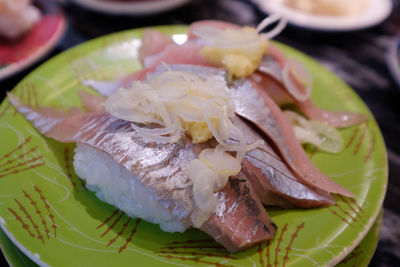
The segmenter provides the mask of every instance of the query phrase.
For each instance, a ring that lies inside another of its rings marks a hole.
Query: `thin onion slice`
[[[225,143],[223,139],[219,133],[214,127],[207,112],[204,112],[204,118],[206,122],[209,129],[219,144],[225,145]]]
[[[210,149],[212,148],[202,150],[199,156],[199,159],[206,164],[209,168],[213,170],[219,175],[224,175],[228,176],[235,175],[241,170],[240,161],[236,159],[227,153],[221,145],[219,145],[214,149]],[[214,189],[217,191],[222,188],[217,188],[219,189]]]
[[[316,146],[320,149],[327,152],[334,153],[338,153],[342,151],[344,143],[341,135],[338,130],[333,127],[323,123],[316,121],[308,120],[300,115],[294,112],[290,111],[284,111],[285,116],[291,124],[293,128],[295,134],[298,140],[302,143],[308,143],[312,144]]]
[[[308,100],[311,96],[312,90],[312,78],[310,74],[303,64],[297,60],[291,59],[287,61],[283,70],[283,81],[289,93],[296,99],[301,102]]]
[[[205,165],[202,161],[198,159],[191,160],[188,170],[188,175],[192,182],[193,186],[193,195],[194,201],[197,207],[191,215],[191,221],[195,227],[200,227],[209,217],[214,211],[217,206],[217,199],[214,193],[214,187],[215,175],[213,171]]]
[[[209,217],[216,208],[216,198],[215,193],[222,189],[226,184],[230,176],[238,174],[241,168],[241,163],[236,159],[227,153],[221,145],[219,145],[214,149],[205,149],[201,151],[199,158],[192,161],[189,166],[188,171],[188,175],[193,185],[193,194],[195,203],[198,208],[199,209],[192,214],[191,219],[195,226],[201,226]]]
[[[264,40],[268,40],[273,38],[280,34],[285,28],[287,24],[287,19],[282,17],[280,17],[279,23],[271,30],[268,32],[260,34],[260,35]],[[260,25],[262,23],[261,21]],[[259,28],[258,26],[257,29]],[[257,31],[259,31],[258,29]]]
[[[172,125],[168,127],[160,128],[146,128],[140,127],[132,123],[131,127],[135,130],[142,133],[142,134],[159,135],[165,135],[173,133],[175,130],[176,132],[176,126],[174,125],[173,127]]]
[[[277,14],[271,14],[271,15],[262,20],[258,25],[257,24],[256,30],[258,33],[262,33],[260,32],[265,29],[265,28],[281,19],[281,16]]]

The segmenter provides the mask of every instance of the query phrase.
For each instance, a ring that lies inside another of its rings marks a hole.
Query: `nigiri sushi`
[[[14,106],[44,135],[61,142],[77,142],[74,159],[74,165],[77,175],[85,180],[88,188],[94,191],[99,198],[119,208],[132,217],[139,217],[151,222],[159,224],[162,230],[172,232],[181,232],[190,227],[195,227],[209,234],[228,250],[233,252],[247,248],[274,237],[277,227],[268,216],[250,182],[247,173],[239,170],[232,172],[223,163],[235,159],[222,153],[217,155],[222,161],[217,179],[229,177],[223,173],[228,172],[230,177],[222,183],[213,180],[213,173],[206,167],[192,166],[192,162],[199,162],[204,149],[204,142],[195,145],[190,138],[181,134],[177,140],[171,139],[167,142],[156,142],[142,135],[144,131],[159,130],[160,128],[154,128],[155,122],[139,129],[128,120],[119,119],[106,111],[88,112],[74,112],[69,115],[44,109],[35,109],[24,104],[10,94],[10,99]],[[175,132],[161,133],[164,138]],[[194,170],[195,179],[189,173]]]
[[[9,96],[12,103],[42,134],[61,142],[77,142],[74,159],[75,170],[79,177],[85,180],[89,189],[95,192],[99,198],[119,208],[132,217],[139,217],[151,222],[159,224],[162,230],[172,232],[181,232],[190,227],[195,227],[209,234],[228,250],[234,252],[273,238],[277,227],[268,216],[260,200],[271,205],[307,207],[326,206],[335,202],[330,193],[352,195],[349,191],[325,177],[303,156],[295,162],[289,162],[300,152],[283,148],[285,139],[291,139],[292,146],[296,142],[290,133],[290,129],[281,122],[271,125],[272,139],[277,138],[282,151],[286,154],[289,169],[264,142],[259,142],[263,137],[255,133],[235,116],[234,112],[251,120],[258,114],[255,124],[265,129],[258,119],[268,124],[279,111],[267,112],[268,100],[264,101],[262,96],[249,107],[248,100],[260,92],[249,82],[242,79],[227,86],[225,71],[217,68],[185,65],[160,66],[143,81],[136,81],[130,89],[121,88],[106,100],[105,109],[96,109],[94,104],[102,99],[98,97],[92,101],[82,101],[92,112],[74,112],[69,115],[47,109],[36,109],[25,105],[11,94]],[[198,141],[197,129],[203,132],[210,131],[212,139]],[[303,170],[297,167],[307,165],[311,168],[310,174],[302,175]],[[195,123],[197,131],[191,132],[188,122]],[[281,138],[275,135],[281,131],[286,132]],[[207,128],[200,127],[205,119]],[[259,113],[253,107],[260,108]],[[246,113],[246,108],[253,111]]]
[[[286,208],[291,207],[305,207],[305,208],[326,206],[334,203],[333,197],[320,191],[317,192],[300,182],[293,173],[288,168],[271,146],[267,143],[265,143],[246,154],[242,164],[242,169],[249,174],[248,178],[261,202],[265,205],[272,206],[278,206]],[[104,111],[103,103],[105,102],[105,98],[100,96],[81,91],[80,94],[81,99],[86,109],[95,112],[100,112]],[[259,133],[237,116],[231,118],[233,124],[245,135],[246,143],[252,143],[263,138]],[[204,147],[214,147],[218,144],[214,139],[206,143]],[[238,143],[238,138],[234,133],[227,142]],[[182,67],[187,70],[193,69],[198,71],[205,68],[189,66]],[[216,69],[208,69],[209,73],[213,73]],[[178,67],[170,65],[170,68]]]

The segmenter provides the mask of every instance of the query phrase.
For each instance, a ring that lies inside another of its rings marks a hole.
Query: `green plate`
[[[382,223],[382,211],[379,216],[365,237],[356,248],[339,263],[337,267],[348,267],[352,266],[363,267],[368,266],[369,263],[373,255],[379,240],[379,235]],[[16,247],[2,230],[0,230],[0,247],[5,257],[10,265],[14,267],[24,266],[27,267],[32,267],[39,266],[32,261]]]
[[[23,266],[27,267],[31,267],[38,266],[38,265],[25,255],[22,251],[17,248],[2,230],[0,230],[0,248],[5,258],[9,264],[10,266],[17,267]]]
[[[367,108],[354,92],[341,80],[312,59],[290,48],[282,46],[289,57],[294,57],[304,62],[314,77],[313,99],[321,107],[334,110],[348,110],[363,113],[369,117],[368,123],[341,130],[345,143],[345,150],[337,155],[327,154],[309,149],[309,154],[315,164],[331,178],[352,191],[356,195],[354,200],[338,198],[337,205],[321,209],[295,210],[267,209],[279,229],[275,239],[239,253],[229,254],[205,234],[195,229],[189,230],[182,234],[163,233],[158,226],[138,219],[130,219],[123,213],[97,199],[76,176],[72,167],[72,161],[74,145],[67,145],[44,138],[13,108],[7,98],[0,107],[0,226],[14,243],[36,263],[61,266],[102,266],[134,264],[144,266],[188,265],[227,266],[330,266],[339,262],[357,246],[370,229],[378,214],[385,194],[387,182],[387,161],[384,143],[377,124]],[[107,80],[121,77],[125,74],[140,69],[141,65],[137,59],[142,29],[137,29],[105,36],[75,47],[51,59],[35,70],[16,86],[13,92],[32,106],[52,106],[67,108],[81,105],[77,94],[79,90],[91,90],[81,84],[80,80],[89,78]],[[176,40],[185,38],[186,26],[165,26],[156,29],[173,35]]]
[[[356,266],[360,267],[363,266],[367,266],[370,262],[378,244],[380,231],[381,231],[382,221],[383,207],[378,217],[372,227],[367,234],[363,240],[357,245],[355,249],[342,260],[336,267],[351,267]]]

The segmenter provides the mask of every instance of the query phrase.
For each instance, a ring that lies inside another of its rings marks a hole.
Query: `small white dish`
[[[284,5],[282,0],[252,0],[261,10],[269,14],[274,13],[280,14],[286,18],[290,24],[309,29],[324,31],[354,31],[364,29],[379,24],[390,15],[393,5],[391,0],[369,0],[368,6],[365,11],[358,15],[349,17],[339,16],[335,16],[317,15],[303,12]]]
[[[192,0],[158,0],[136,1],[124,1],[98,0],[72,0],[76,3],[88,9],[99,12],[104,13],[119,15],[147,15],[154,14],[162,12],[176,8],[183,5],[187,3]]]

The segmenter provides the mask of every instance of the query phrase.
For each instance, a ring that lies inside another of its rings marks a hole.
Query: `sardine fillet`
[[[250,80],[241,79],[235,81],[229,85],[228,90],[234,102],[236,114],[255,124],[258,128],[268,136],[276,146],[288,166],[296,175],[301,182],[315,189],[321,190],[327,193],[333,193],[351,197],[355,196],[350,191],[330,179],[325,175],[313,164],[304,151],[296,137],[291,126],[286,119],[280,109],[268,95],[264,90]],[[217,68],[192,65],[169,65],[170,70],[179,71],[191,72],[201,77],[213,76],[225,81],[226,72],[224,70]],[[167,69],[163,66],[159,66],[155,71],[155,75],[165,72]]]
[[[248,174],[249,180],[255,189],[261,201],[267,205],[278,205],[286,208],[291,206],[308,208],[315,207],[327,206],[335,203],[334,198],[330,195],[326,193],[314,190],[301,182],[285,164],[279,156],[268,143],[264,143],[263,145],[245,154],[245,158],[242,163],[242,170]],[[251,143],[264,138],[237,116],[231,119],[235,126],[241,130],[245,137],[246,143]]]
[[[294,134],[293,130],[280,109],[263,89],[253,82],[245,80],[237,80],[230,87],[237,114],[253,123],[270,138],[277,147],[281,155],[286,162],[288,166],[297,176],[303,183],[314,188],[322,190],[328,193],[339,194],[350,197],[354,197],[350,191],[331,180],[316,167],[307,156]]]
[[[266,214],[264,208],[258,199],[251,185],[248,181],[244,173],[239,173],[236,177],[230,178],[227,185],[219,192],[218,197],[219,203],[213,216],[199,228],[214,237],[216,241],[222,244],[230,251],[237,251],[237,247],[243,249],[248,248],[256,244],[265,240],[265,236],[269,239],[273,238],[276,232],[277,227]]]
[[[61,142],[73,142],[85,144],[104,152],[117,162],[135,174],[138,178],[141,184],[148,187],[150,192],[169,210],[173,218],[178,219],[186,228],[191,226],[190,216],[195,206],[192,195],[192,187],[186,173],[190,161],[196,157],[195,148],[189,141],[183,138],[178,143],[163,145],[144,141],[130,126],[131,122],[124,121],[113,117],[109,113],[66,115],[62,116],[59,112],[43,112],[24,105],[14,96],[9,95],[11,102],[42,134]],[[232,252],[246,248],[260,242],[272,239],[276,231],[274,225],[250,186],[241,187],[231,187],[231,182],[219,192],[218,201],[218,207],[201,229],[206,232]],[[242,226],[239,231],[235,230],[238,221]],[[247,183],[246,176],[242,174],[241,179]],[[248,215],[244,220],[243,214]],[[58,114],[52,118],[51,114]]]

